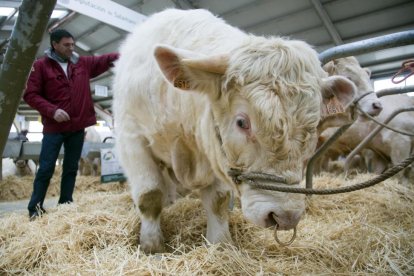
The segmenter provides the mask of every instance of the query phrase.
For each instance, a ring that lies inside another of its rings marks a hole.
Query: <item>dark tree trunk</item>
[[[11,126],[25,87],[28,76],[47,25],[51,14],[56,4],[56,0],[23,0],[19,10],[19,14],[13,29],[3,62],[0,68],[0,153],[3,154],[4,149]],[[2,176],[0,172],[0,181]],[[0,162],[0,170],[2,166]]]

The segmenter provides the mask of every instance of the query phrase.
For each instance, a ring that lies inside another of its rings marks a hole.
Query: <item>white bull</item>
[[[267,38],[247,34],[231,26],[204,10],[183,11],[179,10],[166,10],[149,18],[132,33],[122,45],[115,71],[113,108],[115,121],[116,145],[120,162],[127,176],[133,200],[141,216],[140,248],[147,252],[164,251],[163,237],[160,225],[160,214],[163,207],[170,200],[168,183],[172,182],[188,189],[200,189],[201,198],[207,213],[207,239],[213,243],[231,241],[228,223],[228,205],[231,189],[240,197],[244,216],[250,221],[264,227],[276,226],[282,230],[292,229],[296,226],[305,210],[304,195],[257,190],[244,183],[235,184],[227,172],[233,168],[247,172],[258,171],[285,177],[287,185],[297,186],[302,179],[305,162],[314,152],[318,135],[317,127],[322,117],[331,122],[347,116],[336,116],[353,100],[355,86],[343,77],[327,77],[321,66],[316,52],[304,42],[273,37]]]

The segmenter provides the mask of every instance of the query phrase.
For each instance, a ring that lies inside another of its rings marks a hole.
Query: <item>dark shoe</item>
[[[65,204],[71,204],[74,202],[72,201],[61,201],[63,202],[58,202],[58,205]]]
[[[45,209],[42,206],[41,208],[37,208],[37,210],[33,212],[31,211],[29,211],[29,220],[32,221],[36,220],[38,217],[42,217],[43,215],[47,213]]]
[[[37,218],[41,216],[37,211],[33,212],[29,212],[29,220],[32,221],[36,220]]]

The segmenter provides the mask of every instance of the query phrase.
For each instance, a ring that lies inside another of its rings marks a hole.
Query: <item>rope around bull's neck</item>
[[[323,195],[336,194],[350,192],[373,186],[393,176],[413,162],[414,162],[414,154],[410,156],[410,157],[389,169],[382,174],[374,178],[364,182],[344,187],[329,189],[296,188],[296,187],[281,186],[273,184],[269,184],[259,183],[255,182],[256,179],[271,181],[278,183],[281,183],[281,177],[257,172],[249,173],[242,173],[241,171],[233,170],[229,171],[229,175],[235,180],[241,182],[246,182],[250,185],[256,188],[275,191],[284,192],[294,193],[311,194]]]

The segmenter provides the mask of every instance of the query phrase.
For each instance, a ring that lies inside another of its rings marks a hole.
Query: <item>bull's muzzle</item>
[[[291,239],[286,242],[281,241],[278,236],[279,225],[277,224],[276,223],[274,230],[274,237],[277,243],[282,246],[287,246],[291,244],[292,244],[296,237],[297,232],[297,228],[296,225],[293,229],[293,233]]]

